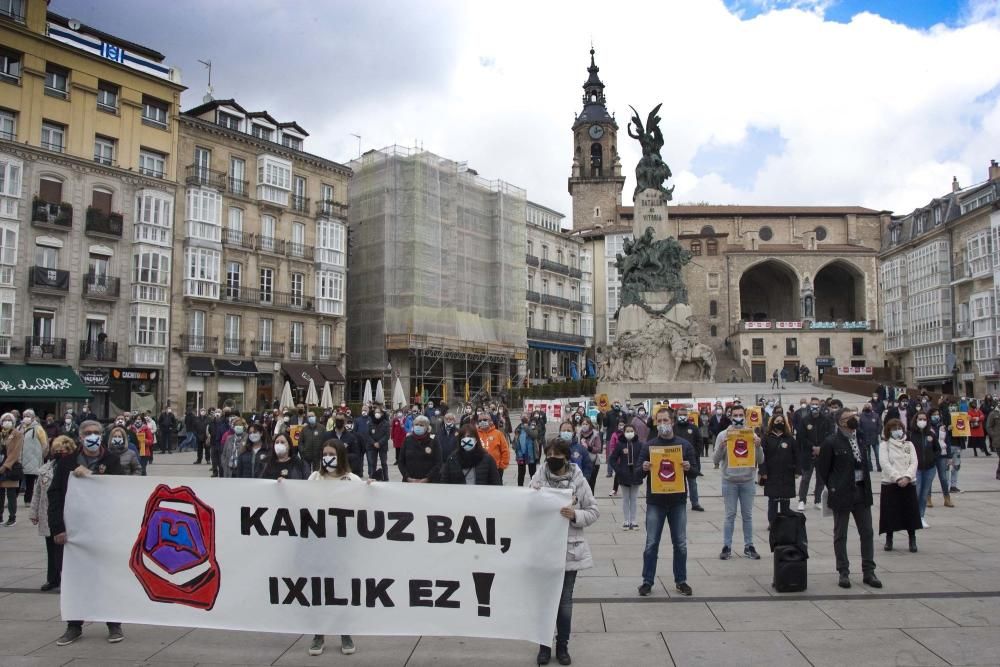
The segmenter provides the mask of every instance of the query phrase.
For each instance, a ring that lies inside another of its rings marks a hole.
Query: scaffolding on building
[[[396,359],[394,373],[402,380],[409,396],[422,395],[448,399],[502,391],[526,359],[525,293],[525,190],[501,181],[484,179],[464,164],[422,150],[393,146],[366,153],[350,164],[354,172],[350,190],[350,250],[348,372],[353,379],[383,377],[392,359]]]

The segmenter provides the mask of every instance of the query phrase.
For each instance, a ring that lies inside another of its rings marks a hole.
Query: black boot
[[[572,662],[571,658],[568,652],[568,644],[557,644],[556,650],[556,654],[557,660],[560,665],[570,665]]]
[[[547,646],[540,646],[537,658],[537,665],[548,665],[551,659],[551,647]]]
[[[890,533],[886,533],[885,543],[884,548],[885,551],[893,551],[893,533],[889,532]]]
[[[917,547],[915,531],[909,531],[909,551],[912,553],[917,553],[918,549]]]

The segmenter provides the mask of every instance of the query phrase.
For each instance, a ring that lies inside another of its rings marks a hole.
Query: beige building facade
[[[233,100],[210,100],[181,114],[178,154],[180,182],[176,203],[178,233],[174,244],[170,396],[188,408],[228,404],[247,411],[271,408],[287,380],[301,400],[312,378],[318,393],[329,380],[335,402],[343,398],[347,243],[347,186],[351,173],[348,167],[304,151],[307,133],[294,122],[281,122],[265,112],[248,111]]]
[[[93,394],[90,407],[102,419],[128,409],[158,410],[164,400],[169,332],[169,278],[176,165],[177,113],[182,88],[177,72],[164,64],[163,54],[48,11],[45,0],[16,0],[0,5],[0,334],[0,375],[24,364],[36,378],[71,368]],[[166,259],[153,278],[136,263],[151,247]],[[54,394],[39,397],[32,407],[55,410],[64,401]]]
[[[894,217],[888,227],[880,254],[887,362],[897,382],[969,397],[1000,393],[1000,259],[1000,167],[995,160],[990,163],[985,181],[964,188],[954,180],[952,191],[903,216]]]

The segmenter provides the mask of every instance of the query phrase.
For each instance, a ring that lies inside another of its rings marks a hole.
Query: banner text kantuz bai
[[[395,607],[396,601],[393,596],[405,595],[409,607],[461,608],[461,602],[453,597],[463,583],[459,580],[409,579],[404,586],[393,588],[397,581],[391,578],[350,578],[345,582],[332,577],[300,577],[269,576],[268,581],[268,596],[271,605],[338,606]],[[296,517],[288,508],[276,508],[241,506],[241,535],[265,537],[282,536],[294,538],[345,538],[356,535],[366,539],[413,543],[418,540],[416,517],[413,512],[335,508],[300,508]],[[456,544],[499,545],[500,553],[507,553],[511,546],[510,537],[496,537],[496,518],[466,515],[457,527],[449,516],[425,515],[426,532],[421,532],[420,537],[430,544]],[[480,616],[490,616],[490,593],[495,574],[490,572],[472,572]]]

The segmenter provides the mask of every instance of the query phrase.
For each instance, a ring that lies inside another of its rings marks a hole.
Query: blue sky
[[[925,29],[939,23],[954,24],[963,18],[966,8],[966,3],[952,0],[727,0],[727,6],[747,19],[752,18],[771,9],[781,9],[793,7],[811,8],[822,7],[825,19],[847,24],[855,14],[867,11],[913,28]]]

